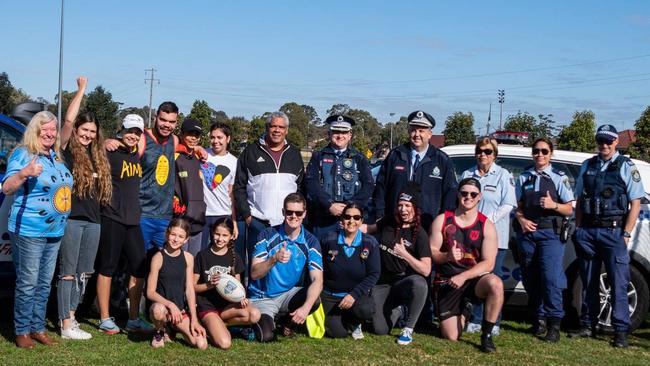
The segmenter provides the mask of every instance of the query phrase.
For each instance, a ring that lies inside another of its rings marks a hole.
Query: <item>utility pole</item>
[[[58,90],[57,113],[58,125],[61,126],[62,124],[62,94],[63,60],[63,52],[64,30],[64,0],[61,0],[61,6],[60,29],[60,34],[59,57],[59,71]]]
[[[501,90],[498,90],[498,101],[500,105],[500,113],[499,126],[499,130],[502,130],[502,114],[503,104],[505,101],[505,92],[503,89],[499,89]]]
[[[486,136],[489,136],[490,132],[491,113],[491,101],[489,107],[489,112],[487,121],[487,125]]]
[[[391,151],[393,147],[393,124],[392,120],[394,115],[393,111],[389,113],[390,119],[389,118],[390,128],[390,142],[389,147]]]
[[[148,122],[147,124],[150,129],[152,126],[152,105],[153,87],[154,81],[158,83],[159,85],[160,81],[160,80],[154,78],[154,74],[157,70],[153,68],[149,69],[145,69],[145,74],[150,73],[151,75],[149,79],[145,79],[145,85],[148,81],[150,86],[149,105],[149,109]]]

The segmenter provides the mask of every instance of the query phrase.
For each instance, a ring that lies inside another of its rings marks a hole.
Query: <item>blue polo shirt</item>
[[[479,173],[477,165],[463,172],[461,179],[470,178],[478,179],[481,185],[482,198],[478,205],[478,210],[489,218],[494,223],[498,238],[499,249],[508,249],[508,244],[510,232],[510,222],[511,218],[509,214],[502,217],[495,222],[494,215],[499,208],[505,205],[516,207],[517,203],[515,192],[515,181],[511,173],[494,162],[487,173],[483,177]]]
[[[635,165],[630,159],[625,163],[620,165],[620,174],[626,186],[626,191],[629,201],[642,198],[645,196],[645,191],[638,170]],[[582,194],[584,183],[582,178],[588,167],[589,159],[588,159],[583,162],[576,182],[575,191],[578,196]],[[612,161],[616,160],[620,153],[616,151],[610,160],[605,161],[598,157],[598,164],[601,172],[605,171],[609,166]]]
[[[37,162],[43,166],[42,173],[37,177],[29,177],[14,194],[14,198],[8,222],[8,230],[17,235],[29,237],[50,237],[54,238],[63,236],[66,223],[71,207],[73,178],[70,172],[60,157],[51,149],[49,155],[38,154]],[[34,157],[26,148],[21,146],[15,149],[8,160],[6,173],[3,182],[17,173],[31,162]]]
[[[266,260],[274,255],[286,243],[286,247],[291,253],[290,260],[286,263],[276,262],[266,275],[260,279],[251,281],[249,285],[249,298],[254,299],[271,298],[276,297],[288,291],[299,284],[306,265],[308,271],[317,270],[322,271],[323,266],[320,246],[318,240],[302,226],[299,236],[294,240],[289,239],[284,230],[284,224],[265,229],[258,236],[258,240],[253,253],[253,258],[259,258]]]

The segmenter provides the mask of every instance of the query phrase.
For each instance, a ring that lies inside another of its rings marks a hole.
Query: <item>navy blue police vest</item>
[[[620,220],[629,212],[629,201],[627,193],[626,185],[620,174],[621,164],[625,163],[630,159],[619,155],[615,160],[610,163],[604,172],[599,169],[598,156],[591,157],[588,162],[587,168],[583,174],[583,192],[581,192],[581,207],[584,215],[613,220]]]
[[[334,202],[347,202],[353,199],[359,191],[361,187],[355,156],[360,153],[350,147],[345,151],[341,157],[337,157],[336,152],[329,146],[322,150],[320,165],[321,183],[324,191],[328,193]]]
[[[545,196],[548,191],[554,202],[559,202],[559,196],[555,185],[550,176],[540,172],[539,176],[533,174],[522,184],[523,196],[523,210],[525,218],[533,221],[539,225],[538,228],[551,227],[546,224],[551,224],[553,220],[562,216],[554,210],[541,208],[540,199]],[[537,179],[540,179],[539,188],[536,192],[535,186]]]

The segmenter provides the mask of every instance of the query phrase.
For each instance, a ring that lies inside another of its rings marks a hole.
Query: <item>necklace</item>
[[[215,255],[220,256],[220,254],[212,248],[212,246],[209,247],[209,248],[211,252]]]

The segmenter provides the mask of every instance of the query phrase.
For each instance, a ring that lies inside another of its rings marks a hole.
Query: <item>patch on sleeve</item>
[[[641,177],[639,172],[637,168],[633,169],[631,173],[633,181],[637,183],[641,181]]]
[[[569,178],[569,177],[565,175],[564,177],[563,175],[562,181],[565,186],[567,189],[571,189]]]

